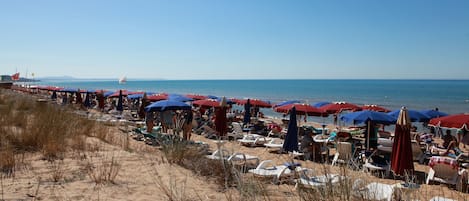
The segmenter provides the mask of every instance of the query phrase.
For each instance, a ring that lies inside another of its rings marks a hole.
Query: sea
[[[374,104],[393,110],[397,110],[403,107],[415,110],[433,109],[437,108],[441,111],[450,114],[465,113],[469,112],[469,80],[348,80],[330,80],[325,80],[129,80],[124,84],[119,84],[118,80],[69,80],[51,81],[46,80],[34,83],[38,85],[50,85],[68,88],[76,88],[92,90],[100,89],[111,90],[127,89],[133,91],[143,91],[159,93],[192,94],[211,95],[230,98],[254,98],[269,101],[274,104],[289,100],[298,100],[310,104],[325,101],[329,102],[344,101],[359,105]],[[282,116],[271,109],[261,109],[264,114],[277,118]],[[313,116],[312,120],[328,123],[332,120],[328,118],[315,119]]]

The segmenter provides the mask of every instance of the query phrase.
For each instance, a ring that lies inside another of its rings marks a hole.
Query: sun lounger
[[[320,189],[329,186],[331,187],[339,184],[339,183],[343,178],[342,176],[335,174],[329,174],[314,176],[310,176],[310,175],[313,171],[310,169],[306,169],[300,172],[300,178],[296,180],[296,184],[295,187],[296,189],[299,185],[300,186],[308,188],[318,188]]]
[[[232,124],[233,130],[232,132],[228,133],[227,134],[228,139],[234,139],[232,140],[242,139],[245,135],[244,130],[243,132],[242,126],[241,124],[237,122],[233,122]]]
[[[426,180],[426,184],[429,184],[430,181],[435,181],[441,183],[449,184],[452,185],[456,185],[459,178],[459,166],[457,160],[453,159],[449,157],[444,157],[432,156],[429,163],[430,169],[427,176]]]
[[[269,141],[270,139],[265,137],[265,136],[260,135],[256,134],[248,134],[243,137],[243,139],[240,139],[237,141],[241,143],[241,145],[250,146],[261,146]]]
[[[257,176],[266,177],[271,177],[273,178],[273,182],[277,184],[281,182],[282,180],[286,179],[288,180],[293,179],[294,173],[295,172],[288,167],[289,166],[283,165],[275,165],[272,160],[267,160],[263,161],[254,169],[249,170],[248,172],[253,174]],[[302,168],[296,167],[295,170],[298,170]]]
[[[432,198],[428,201],[458,201],[456,200],[447,198],[438,196]]]
[[[259,163],[259,157],[245,154],[243,153],[239,153],[239,152],[231,154],[228,150],[224,149],[219,149],[215,151],[210,155],[205,156],[210,159],[216,160],[220,160],[222,159],[227,161],[233,163],[233,165],[239,165],[243,166],[243,168],[247,167],[248,164],[253,164],[251,165],[257,166]]]
[[[363,171],[371,173],[375,171],[384,171],[385,173],[385,175],[383,176],[387,177],[389,176],[390,170],[391,167],[389,163],[384,164],[380,164],[373,161],[372,158],[377,152],[378,151],[374,151],[370,156],[365,159],[365,162],[362,167],[363,169]]]
[[[359,200],[368,200],[387,201],[391,201],[393,197],[394,191],[394,185],[392,185],[380,183],[375,182],[364,185],[364,181],[360,179],[357,179],[354,183],[352,187],[352,195]]]
[[[283,143],[284,141],[279,138],[273,138],[267,143],[263,144],[266,148],[280,150],[283,148]]]

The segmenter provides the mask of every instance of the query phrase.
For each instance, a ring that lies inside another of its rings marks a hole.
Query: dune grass
[[[85,150],[84,137],[93,135],[106,141],[105,135],[95,135],[102,132],[103,128],[93,121],[78,116],[72,113],[71,108],[57,106],[57,105],[34,101],[33,97],[9,92],[8,93],[1,89],[0,100],[0,170],[5,174],[10,175],[14,174],[15,168],[18,164],[18,155],[25,153],[41,153],[44,160],[53,161],[63,159],[66,152],[73,150]]]

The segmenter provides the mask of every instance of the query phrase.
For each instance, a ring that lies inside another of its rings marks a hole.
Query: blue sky
[[[2,74],[14,73],[17,68],[22,74],[34,72],[37,77],[67,75],[82,78],[117,78],[125,75],[129,78],[200,79],[365,79],[469,79],[469,1],[460,0],[384,1],[368,0],[345,1],[283,0],[243,0],[233,1],[211,0],[150,0],[146,1],[64,0],[51,1],[47,0],[0,0],[0,70]]]

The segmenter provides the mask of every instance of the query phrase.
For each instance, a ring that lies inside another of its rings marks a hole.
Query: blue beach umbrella
[[[122,90],[119,91],[118,101],[116,109],[118,111],[123,111],[123,99]]]
[[[431,118],[436,118],[441,117],[448,116],[448,114],[443,112],[438,111],[438,110],[431,109],[429,110],[421,110],[420,112],[430,117]]]
[[[361,124],[366,123],[369,121],[382,124],[393,124],[395,123],[397,119],[385,113],[378,112],[369,110],[363,110],[365,111],[352,112],[347,114],[341,115],[340,119],[345,122],[355,124]]]
[[[84,104],[84,106],[88,108],[89,106],[90,108],[91,104],[90,97],[89,98],[90,94],[89,96],[90,93],[86,93]]]
[[[412,122],[428,122],[431,118],[431,117],[416,110],[407,110],[408,114],[409,115]],[[387,113],[391,116],[397,119],[399,115],[400,111],[401,110],[394,110],[394,111]]]
[[[78,90],[73,88],[65,88],[60,90],[59,91],[59,92],[74,93],[78,92]]]
[[[219,97],[212,95],[208,95],[207,98],[210,99],[219,99]]]
[[[171,100],[161,100],[163,101],[158,101],[151,104],[146,107],[145,106],[145,111],[148,112],[159,112],[169,110],[190,110],[193,108],[190,106],[183,102]]]
[[[246,124],[250,123],[251,114],[250,113],[251,103],[250,105],[250,101],[249,98],[244,106],[245,113],[244,114],[243,123]]]
[[[193,101],[193,99],[179,94],[171,94],[168,96],[168,100],[171,100],[183,102]]]
[[[103,94],[105,98],[106,96],[106,98],[113,94],[115,93],[112,91],[106,91],[107,92],[103,92],[105,93]]]
[[[289,120],[287,133],[284,141],[283,148],[284,151],[290,151],[288,152],[298,151],[298,128],[296,118],[296,110],[294,106],[290,111],[290,120]]]
[[[343,121],[355,124],[363,124],[363,123],[367,125],[367,133],[365,133],[366,149],[369,150],[370,146],[375,146],[377,142],[377,136],[373,125],[376,123],[385,124],[395,124],[397,119],[397,118],[391,116],[385,113],[378,112],[369,110],[363,110],[365,111],[354,112],[343,115],[339,118]]]
[[[332,102],[322,101],[320,102],[316,102],[318,103],[313,104],[313,106],[318,108],[331,103]]]
[[[278,107],[291,104],[297,103],[301,103],[301,101],[297,100],[292,100],[288,101],[285,101],[277,104],[272,107],[275,107],[273,108]]]
[[[127,96],[128,99],[132,99],[132,100],[136,99],[143,98],[144,94],[145,93],[139,93],[135,94],[132,94]],[[157,94],[155,92],[144,92],[148,95],[150,95]]]

